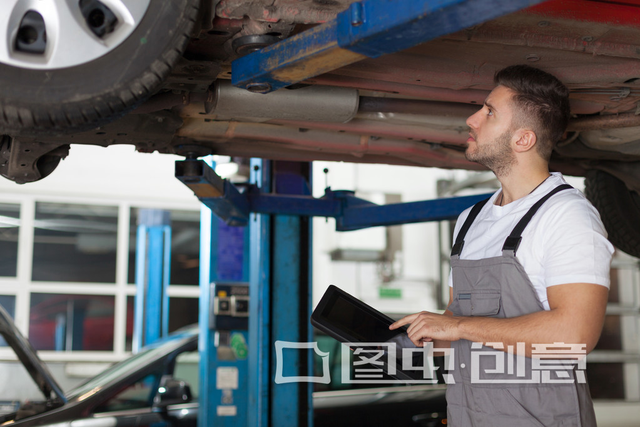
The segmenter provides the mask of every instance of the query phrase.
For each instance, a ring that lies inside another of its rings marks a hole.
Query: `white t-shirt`
[[[569,189],[555,194],[545,202],[534,216],[525,229],[516,256],[524,268],[535,288],[538,296],[546,310],[549,310],[546,288],[552,286],[571,283],[590,283],[609,287],[609,279],[610,263],[614,248],[606,238],[606,232],[597,211],[579,190]],[[552,176],[530,194],[504,206],[496,206],[495,201],[501,190],[496,192],[484,206],[468,231],[460,258],[473,260],[499,256],[506,238],[532,205],[554,188],[566,182],[560,173],[552,173]],[[454,242],[471,209],[470,207],[459,216],[454,233]],[[452,286],[452,278],[450,273],[448,285]]]

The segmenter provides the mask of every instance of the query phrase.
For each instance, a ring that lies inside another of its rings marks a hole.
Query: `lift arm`
[[[265,194],[257,186],[251,185],[239,188],[219,176],[202,160],[176,161],[176,177],[193,191],[200,201],[210,208],[216,215],[230,225],[244,226],[248,224],[250,213],[329,217],[336,218],[336,230],[341,231],[356,230],[376,226],[385,226],[450,219],[454,219],[465,209],[479,201],[488,198],[488,194],[448,198],[414,202],[380,205],[355,197],[354,191],[334,191],[328,188],[322,198],[315,198],[311,196]]]
[[[259,93],[267,93],[370,57],[375,58],[382,55],[403,50],[446,34],[452,33],[542,2],[544,0],[366,0],[350,4],[350,8],[340,13],[335,20],[326,23],[236,60],[232,64],[232,84]]]

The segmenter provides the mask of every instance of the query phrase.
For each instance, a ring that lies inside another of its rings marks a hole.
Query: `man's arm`
[[[548,344],[561,341],[566,344],[586,344],[587,354],[594,348],[600,336],[604,320],[607,301],[608,289],[600,285],[585,283],[573,283],[548,287],[546,295],[551,309],[513,318],[463,317],[456,317],[425,312],[409,315],[391,325],[391,330],[410,323],[408,330],[409,337],[415,345],[421,346],[424,341],[436,340],[453,341],[464,339],[475,342],[502,342],[505,349],[524,341],[527,356],[531,356],[532,344]]]
[[[450,348],[451,346],[451,342],[449,341],[439,339],[435,339],[434,341],[433,339],[434,344],[434,348]],[[451,287],[449,287],[450,292],[449,293],[449,302],[447,306],[447,308],[443,314],[445,316],[453,316],[453,314],[449,309],[449,308],[453,301],[453,291]]]

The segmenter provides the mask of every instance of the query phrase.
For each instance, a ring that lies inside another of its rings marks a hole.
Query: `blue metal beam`
[[[335,217],[340,216],[342,209],[342,201],[336,198],[330,199],[317,199],[307,196],[287,195],[265,194],[251,191],[247,196],[249,200],[249,209],[253,212],[267,214],[283,214],[305,216]]]
[[[446,198],[413,202],[384,205],[364,205],[351,207],[344,210],[342,216],[336,218],[336,229],[340,231],[348,231],[371,227],[415,223],[429,221],[439,221],[456,218],[463,211],[472,205],[490,196],[490,193],[477,195]]]
[[[215,344],[215,331],[209,328],[211,302],[214,297],[211,291],[211,282],[217,280],[215,267],[217,263],[217,252],[214,245],[217,239],[217,229],[214,225],[216,219],[209,208],[202,205],[200,215],[199,287],[200,291],[199,304],[199,344],[198,342],[200,360],[199,365],[199,398],[198,427],[206,427],[215,425],[217,415],[216,410],[219,400],[216,387],[215,374],[217,355]]]
[[[308,330],[311,328],[308,321],[311,311],[309,307],[309,297],[311,293],[311,265],[305,263],[311,258],[308,245],[310,230],[308,219],[297,215],[274,215],[272,222],[273,237],[272,242],[271,300],[272,320],[272,342],[282,341],[297,343],[307,341],[309,337]],[[306,426],[312,409],[309,398],[313,395],[313,382],[290,382],[271,385],[271,426]],[[274,162],[274,170],[275,193],[291,195],[310,194],[310,189],[306,184],[310,168],[310,164],[290,162]],[[308,352],[290,351],[283,354],[284,360],[278,361],[283,364],[282,374],[286,377],[313,377],[313,364],[308,361]],[[276,367],[278,355],[275,348],[272,344],[272,367]]]
[[[136,290],[133,347],[134,353],[145,345],[153,343],[163,336],[168,334],[169,299],[168,290],[170,275],[171,232],[169,211],[150,209],[140,209],[138,220],[136,257]]]
[[[163,287],[163,262],[164,258],[163,251],[164,240],[163,238],[164,232],[163,227],[150,226],[147,231],[148,235],[147,247],[148,251],[146,282],[144,323],[143,332],[144,340],[143,345],[150,344],[160,339],[162,335],[163,303],[163,297],[166,291]]]
[[[297,216],[285,215],[277,215],[274,219],[273,227],[274,237],[273,266],[272,321],[273,341],[302,342],[304,338],[300,336],[300,322],[308,320],[300,318],[300,296],[308,293],[302,291],[300,284],[300,265],[302,261],[300,254],[300,246],[301,218]],[[299,412],[303,406],[298,390],[301,384],[297,383],[274,384],[271,389],[271,404],[274,409],[271,414],[271,426],[298,426]],[[302,353],[293,351],[287,355],[283,376],[300,376]]]
[[[246,199],[233,184],[217,175],[212,167],[208,166],[204,161],[198,160],[187,160],[183,161],[177,161],[175,165],[175,176],[195,193],[202,202],[217,216],[224,219],[227,224],[239,226],[247,224],[249,212],[249,207]]]
[[[248,422],[248,362],[246,354],[240,354],[233,351],[234,342],[240,346],[247,341],[246,318],[239,319],[215,313],[215,297],[227,296],[228,288],[247,286],[249,272],[243,268],[248,265],[248,240],[249,230],[227,226],[218,219],[206,205],[201,207],[200,254],[200,301],[199,322],[200,384],[198,426],[203,427],[213,426],[220,427],[243,426],[253,425]],[[204,165],[192,163],[185,166],[201,167],[201,174],[209,176],[207,181],[200,179],[186,180],[208,194],[224,187],[224,182],[213,172],[214,162],[208,157]],[[220,184],[220,187],[209,188],[207,182]],[[221,381],[220,372],[226,373],[227,381]]]
[[[219,197],[206,197],[211,193],[199,178],[208,172],[201,167],[192,169],[200,171],[198,176],[177,176],[183,182],[196,181],[200,183],[197,188],[190,187],[204,204],[209,207],[226,222],[231,225],[245,226],[249,223],[249,213],[329,217],[336,218],[336,230],[347,231],[377,226],[386,226],[451,219],[455,219],[465,209],[491,195],[486,194],[385,205],[381,206],[356,197],[353,191],[334,191],[326,188],[324,197],[316,199],[310,196],[271,193],[263,188],[251,185],[242,192],[235,188],[230,182],[219,177],[213,171],[218,188],[225,188]],[[184,162],[197,162],[194,160],[188,160]]]
[[[544,0],[365,0],[350,5],[349,9],[339,14],[335,20],[309,30],[236,60],[232,64],[232,82],[235,86],[261,93],[267,93],[350,64],[368,57],[377,57],[402,50],[447,34],[452,33],[539,3]]]
[[[253,217],[249,225],[250,229],[250,262],[249,345],[248,425],[258,427],[269,427],[270,386],[271,382],[270,372],[271,364],[271,272],[271,219],[269,215],[260,214]],[[251,159],[251,182],[265,192],[271,192],[271,166],[269,161],[257,159]]]

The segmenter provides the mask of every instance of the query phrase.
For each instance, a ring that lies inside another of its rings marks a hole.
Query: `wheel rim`
[[[109,53],[129,37],[145,15],[151,0],[2,0],[4,10],[0,17],[0,63],[22,68],[48,70],[77,66],[94,60]],[[142,38],[140,44],[145,44],[147,40]]]

